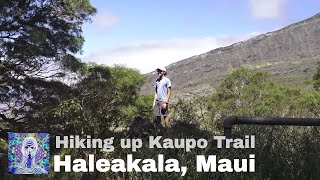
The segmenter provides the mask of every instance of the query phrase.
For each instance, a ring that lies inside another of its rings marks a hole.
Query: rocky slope
[[[320,60],[320,13],[312,17],[279,30],[272,32],[260,35],[245,41],[236,43],[229,46],[215,49],[203,54],[191,57],[174,63],[167,66],[168,74],[172,81],[175,97],[184,97],[191,94],[201,94],[213,92],[221,80],[232,70],[241,66],[248,66],[254,69],[261,70],[266,70],[272,73],[275,80],[281,83],[292,85],[302,85],[305,79],[311,78],[317,64]],[[146,74],[147,78],[147,83],[142,89],[142,93],[152,93],[154,80],[157,76],[154,72]]]

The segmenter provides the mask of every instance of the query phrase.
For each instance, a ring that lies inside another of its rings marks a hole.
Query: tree
[[[41,117],[41,114],[36,113],[44,104],[53,106],[58,104],[66,93],[67,86],[58,80],[65,78],[68,72],[74,72],[78,71],[82,64],[74,55],[81,51],[84,40],[81,34],[82,30],[81,26],[86,21],[90,21],[90,17],[97,11],[90,5],[89,0],[36,0],[12,1],[0,0],[0,101],[0,121],[4,121],[14,128],[21,128],[23,123],[26,125],[31,121],[32,117]],[[29,123],[29,128],[33,125]]]
[[[133,107],[134,109],[138,96],[138,92],[145,80],[144,76],[135,70],[120,66],[112,67],[114,68],[100,65],[88,65],[87,71],[82,79],[72,87],[72,94],[69,99],[67,99],[61,103],[58,107],[54,109],[55,120],[59,128],[56,129],[63,129],[65,133],[77,134],[81,135],[90,134],[96,137],[100,137],[104,135],[109,131],[124,125],[131,120],[133,120],[132,116],[128,115],[128,109]]]

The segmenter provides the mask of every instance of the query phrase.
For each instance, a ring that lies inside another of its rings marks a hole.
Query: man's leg
[[[155,126],[157,129],[160,125],[161,127],[161,116],[156,116],[155,121]]]
[[[159,126],[161,126],[161,118],[160,105],[158,101],[157,100],[154,108],[155,117],[154,122],[154,126],[156,130],[157,128],[158,130]]]
[[[168,116],[164,116],[164,121],[166,129],[167,128],[169,127],[169,117]]]

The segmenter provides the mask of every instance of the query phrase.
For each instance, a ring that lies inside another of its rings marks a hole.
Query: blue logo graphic
[[[43,133],[11,133],[11,131],[8,135],[8,170],[10,174],[48,174],[50,169],[49,164],[49,160],[50,156],[49,151],[49,134]]]

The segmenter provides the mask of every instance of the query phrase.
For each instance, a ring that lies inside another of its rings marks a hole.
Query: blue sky
[[[262,33],[273,31],[298,21],[305,19],[320,12],[320,0],[219,0],[163,0],[159,1],[151,0],[140,0],[122,1],[110,0],[106,1],[98,0],[92,0],[91,4],[97,8],[97,13],[93,18],[93,23],[86,23],[83,27],[83,34],[85,38],[83,53],[80,57],[87,62],[94,62],[108,65],[121,64],[129,67],[138,69],[140,72],[145,73],[152,71],[158,67],[165,66],[180,60],[196,55],[198,55],[221,46],[226,46],[239,41],[242,41]]]

